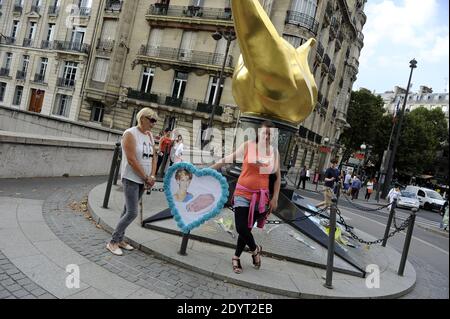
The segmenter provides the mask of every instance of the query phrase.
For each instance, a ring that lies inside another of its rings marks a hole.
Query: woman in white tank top
[[[121,175],[125,200],[125,204],[123,212],[110,242],[107,245],[107,249],[114,254],[119,256],[123,254],[122,249],[129,250],[133,250],[133,247],[124,242],[125,231],[128,226],[134,221],[138,214],[139,202],[143,194],[146,187],[152,187],[155,183],[155,173],[157,166],[157,157],[154,148],[154,140],[151,131],[157,122],[158,118],[157,114],[149,108],[143,108],[137,115],[138,125],[129,129],[124,132],[122,142],[122,156]]]

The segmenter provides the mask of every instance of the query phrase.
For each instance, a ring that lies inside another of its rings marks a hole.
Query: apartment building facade
[[[0,7],[0,77],[0,104],[5,106],[71,120],[77,120],[82,97],[83,86],[90,54],[93,33],[96,25],[96,20],[99,2],[90,0],[0,0]]]
[[[81,108],[71,107],[70,118],[111,128],[124,130],[132,125],[134,116],[139,109],[147,106],[155,109],[161,118],[157,128],[172,127],[185,128],[192,136],[201,136],[208,123],[215,98],[219,99],[220,107],[215,110],[214,127],[222,129],[236,127],[239,116],[239,112],[232,95],[232,77],[240,52],[237,40],[230,42],[229,53],[226,57],[227,39],[215,40],[211,35],[216,32],[233,32],[234,26],[230,0],[100,0],[91,3],[92,9],[90,22],[95,21],[95,25],[88,24],[84,43],[90,46],[88,55],[84,57],[83,70],[76,76],[83,76],[83,83],[76,83],[75,95]],[[358,62],[364,39],[362,32],[366,19],[364,12],[365,0],[260,0],[278,32],[296,48],[312,37],[318,40],[317,46],[311,53],[309,62],[319,88],[319,101],[315,110],[300,127],[293,158],[297,166],[305,165],[312,169],[322,170],[332,158],[340,155],[339,137],[347,125],[346,119],[350,93],[358,72]],[[56,102],[48,101],[42,111],[50,115]],[[219,89],[219,73],[225,63],[225,81]],[[22,55],[23,47],[5,45]],[[195,129],[191,126],[194,119],[200,121],[201,125]],[[46,53],[53,59],[59,54],[51,51]],[[9,24],[5,34],[10,35],[12,31]],[[10,89],[7,100],[14,99]],[[26,31],[21,28],[22,38],[26,37]],[[13,1],[2,0],[11,6]],[[50,88],[58,82],[54,78]],[[31,86],[25,92],[30,95]],[[186,144],[198,142],[193,139]],[[54,65],[52,75],[57,72]],[[22,107],[28,107],[25,101]],[[2,16],[0,23],[6,19]],[[2,44],[1,51],[6,49]]]

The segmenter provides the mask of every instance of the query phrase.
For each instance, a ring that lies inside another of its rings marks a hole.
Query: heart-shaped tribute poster
[[[174,218],[182,232],[186,234],[219,214],[228,200],[229,193],[227,179],[216,171],[209,168],[199,169],[189,163],[178,163],[169,168],[164,179],[164,186],[165,194],[169,207]]]

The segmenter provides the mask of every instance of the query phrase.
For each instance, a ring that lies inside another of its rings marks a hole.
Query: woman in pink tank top
[[[242,171],[238,181],[234,195],[234,199],[235,219],[236,229],[239,235],[235,255],[232,259],[233,271],[238,274],[242,273],[243,269],[239,258],[247,245],[252,254],[253,264],[256,269],[261,268],[261,257],[262,247],[256,244],[255,240],[251,232],[256,222],[258,228],[263,228],[269,215],[277,209],[281,183],[280,162],[278,150],[274,148],[271,142],[276,135],[274,126],[272,122],[267,121],[262,124],[261,129],[257,132],[258,136],[256,141],[249,141],[240,146],[234,153],[229,155],[210,167],[217,170],[227,164],[233,163],[235,159],[243,159]],[[273,194],[269,194],[269,178],[271,174],[276,174],[276,180]]]

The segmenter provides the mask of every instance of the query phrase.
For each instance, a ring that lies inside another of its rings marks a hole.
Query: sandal
[[[239,258],[233,258],[232,260],[232,264],[234,273],[239,274],[241,274],[243,271],[243,267],[242,269],[241,263]]]
[[[262,246],[257,246],[256,253],[257,254],[252,254],[253,264],[256,269],[260,269],[261,265],[261,260]]]

